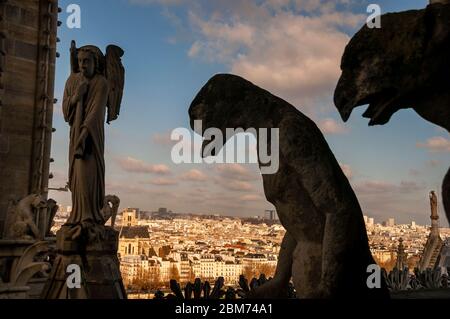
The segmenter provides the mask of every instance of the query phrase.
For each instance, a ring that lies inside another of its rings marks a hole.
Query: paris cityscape
[[[225,285],[238,288],[239,276],[243,275],[247,278],[259,277],[262,273],[268,277],[274,276],[281,243],[286,231],[280,223],[275,211],[266,211],[263,215],[250,218],[229,217],[216,215],[192,215],[176,214],[165,208],[160,208],[155,212],[143,211],[137,208],[126,208],[118,215],[115,228],[120,232],[118,255],[120,260],[121,273],[130,298],[152,298],[157,290],[169,290],[169,283],[173,278],[181,283],[193,282],[195,278],[212,281],[223,276]],[[413,221],[408,224],[397,224],[393,218],[382,221],[365,215],[364,219],[367,231],[371,251],[378,265],[389,272],[398,266],[399,244],[403,246],[405,267],[412,273],[419,266],[431,229],[431,225],[420,225]],[[56,216],[52,231],[56,232],[68,217],[71,207],[61,207]],[[445,246],[450,248],[450,228],[439,227],[439,233]],[[444,262],[435,259],[432,263]]]
[[[107,1],[67,0],[0,0],[0,300],[44,300],[80,300],[111,300],[113,307],[95,307],[102,312],[124,305],[115,300],[153,300],[135,304],[148,305],[152,315],[162,308],[164,315],[215,315],[215,301],[231,314],[259,314],[286,309],[295,314],[303,312],[298,302],[314,300],[367,300],[387,312],[378,302],[405,299],[450,299],[450,169],[450,80],[450,0],[371,1],[365,0],[113,0]],[[278,300],[291,300],[293,309],[276,307]],[[188,306],[187,299],[206,304]]]

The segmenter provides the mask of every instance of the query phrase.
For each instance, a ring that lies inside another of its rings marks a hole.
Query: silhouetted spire
[[[436,193],[433,191],[431,191],[429,196],[430,200],[431,212],[431,228],[419,265],[420,270],[425,270],[428,268],[434,269],[436,265],[437,260],[440,254],[443,244],[442,240],[439,233],[439,228],[438,203]]]
[[[403,243],[403,238],[399,238],[399,243],[397,251],[397,260],[396,267],[398,270],[402,270],[407,267],[406,256],[407,258],[405,251]]]

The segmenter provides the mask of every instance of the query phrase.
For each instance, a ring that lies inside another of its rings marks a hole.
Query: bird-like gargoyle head
[[[196,96],[191,104],[189,111],[191,126],[194,130],[194,121],[202,120],[203,126],[203,130],[210,128],[216,128],[220,129],[225,133],[226,128],[240,127],[245,128],[248,120],[246,114],[251,106],[250,104],[245,104],[246,95],[253,91],[254,85],[239,76],[228,74],[217,74],[208,81]]]
[[[381,19],[381,28],[370,29],[366,25],[354,36],[345,51],[341,64],[342,74],[335,92],[335,103],[344,121],[348,120],[354,108],[368,104],[369,106],[363,116],[370,119],[369,125],[379,125],[386,124],[398,109],[412,108],[425,119],[450,131],[450,1],[433,1],[426,9],[383,15]],[[442,184],[442,197],[447,217],[450,221],[450,169]]]
[[[216,128],[220,130],[224,138],[223,145],[227,142],[226,137],[232,138],[227,135],[227,129],[242,129],[245,131],[251,128],[270,128],[270,122],[273,106],[268,101],[271,94],[239,76],[228,74],[218,74],[213,77],[207,82],[194,99],[190,106],[189,113],[192,129],[196,130],[195,121],[201,121],[202,127],[202,132],[196,132],[202,135],[207,129]],[[203,148],[209,143],[205,141]]]
[[[382,125],[387,123],[395,112],[401,109],[412,108],[420,115],[427,120],[450,130],[450,4],[433,4],[422,10],[416,10],[397,13],[392,13],[381,16],[381,28],[370,28],[366,25],[355,35],[345,50],[341,66],[342,74],[335,92],[335,103],[344,121],[348,120],[354,108],[363,105],[370,105],[363,116],[370,119],[369,125]]]

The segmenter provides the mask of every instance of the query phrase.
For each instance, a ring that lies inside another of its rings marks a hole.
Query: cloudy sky
[[[424,224],[429,222],[428,191],[438,190],[450,162],[450,141],[448,133],[420,119],[412,110],[398,112],[387,126],[369,128],[361,115],[365,108],[357,109],[348,123],[343,123],[332,103],[334,89],[340,75],[339,64],[345,45],[366,20],[369,1],[359,0],[145,0],[60,0],[63,10],[59,19],[64,22],[59,31],[60,42],[58,50],[61,54],[57,67],[56,95],[61,102],[65,80],[69,74],[69,46],[73,38],[79,46],[92,43],[103,49],[112,42],[123,47],[126,53],[123,60],[127,73],[125,94],[120,118],[106,129],[107,192],[116,194],[122,199],[122,208],[130,206],[152,211],[163,206],[181,213],[209,213],[242,216],[261,215],[273,206],[265,200],[261,177],[256,164],[234,165],[174,164],[171,159],[171,149],[175,142],[170,142],[170,133],[176,128],[189,127],[188,108],[193,98],[206,81],[216,73],[235,73],[287,100],[318,123],[354,189],[366,214],[380,221],[393,216],[400,222],[408,223],[412,220]],[[62,117],[61,106],[56,105],[53,125],[58,131],[54,134],[52,156],[56,159],[51,169],[55,176],[50,185],[54,187],[64,186],[67,180],[68,128]],[[425,7],[427,0],[378,1],[384,13]],[[82,29],[69,29],[65,22],[68,16],[64,9],[72,3],[78,3],[82,11]],[[53,191],[50,195],[64,205],[70,205],[70,195]],[[446,221],[440,208],[443,226]]]

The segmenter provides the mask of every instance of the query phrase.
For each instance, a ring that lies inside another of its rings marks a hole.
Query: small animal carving
[[[8,210],[5,227],[4,237],[8,239],[26,239],[24,240],[40,239],[40,233],[35,221],[36,219],[36,211],[43,208],[47,207],[47,203],[40,195],[32,194],[18,201],[12,201]]]

